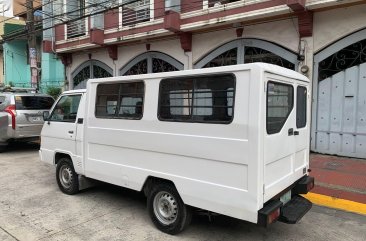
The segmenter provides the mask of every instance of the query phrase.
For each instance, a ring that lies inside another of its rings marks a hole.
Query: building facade
[[[3,34],[4,36],[5,29],[6,24],[16,24],[14,25],[22,24],[22,21],[15,19],[14,19],[7,17],[0,16],[0,58],[0,86],[4,85],[5,77],[5,67],[4,69],[5,64],[4,63],[7,53],[8,52],[4,51],[4,45],[2,37]]]
[[[11,85],[15,87],[32,87],[29,57],[29,52],[27,35],[27,31],[25,27],[26,11],[26,0],[18,1],[13,1],[13,10],[14,16],[18,16],[19,20],[12,19],[12,18],[3,20],[4,30],[1,34],[3,37],[3,58],[4,62],[3,81],[3,85]],[[43,34],[40,28],[39,29],[36,42],[37,56],[37,62],[39,74],[39,90],[42,92],[47,92],[48,87],[64,87],[65,79],[65,71],[63,63],[54,52],[46,53],[42,52],[42,40]],[[42,18],[37,15],[37,11],[40,12],[42,5],[41,1],[33,1],[33,6],[36,11],[35,12],[36,25]]]
[[[173,0],[105,1],[89,1],[75,0],[69,1],[57,0],[47,6],[47,1],[43,1],[47,15],[53,13],[54,19],[45,22],[43,50],[47,52],[55,51],[61,58],[66,67],[66,76],[69,88],[83,88],[89,78],[149,73],[257,62],[265,62],[279,65],[302,73],[312,79],[312,96],[313,100],[311,146],[312,151],[356,157],[366,158],[366,1],[310,0],[203,0],[199,1],[187,0]]]

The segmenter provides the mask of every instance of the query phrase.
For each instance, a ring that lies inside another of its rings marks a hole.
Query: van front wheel
[[[61,158],[58,163],[56,169],[56,179],[59,187],[62,192],[66,194],[71,195],[75,194],[79,192],[79,187],[78,176],[74,169],[74,168],[70,159],[66,158]]]
[[[191,220],[191,211],[190,207],[186,206],[180,197],[177,191],[174,186],[166,183],[162,183],[154,186],[148,196],[147,204],[149,214],[154,224],[157,228],[163,232],[174,235],[179,233],[185,229],[189,224]]]

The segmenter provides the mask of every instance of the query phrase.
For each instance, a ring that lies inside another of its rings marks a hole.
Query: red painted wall
[[[164,17],[165,7],[165,0],[155,0],[154,5],[154,19],[164,18],[162,17]]]
[[[199,1],[200,0],[181,0],[181,13],[191,12],[192,11],[199,10],[203,8],[203,0]]]
[[[119,25],[119,9],[117,8],[118,9],[113,9],[106,12],[104,18],[104,29],[107,30],[105,29],[117,28]]]
[[[65,40],[65,24],[58,24],[60,25],[56,25],[55,28],[55,39],[56,41]]]

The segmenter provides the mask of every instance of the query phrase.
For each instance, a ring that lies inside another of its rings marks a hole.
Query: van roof
[[[86,91],[86,89],[75,89],[77,90],[72,90],[64,91],[63,94],[67,94],[80,93],[85,93]]]
[[[264,72],[276,74],[284,76],[306,82],[310,82],[310,80],[305,76],[295,71],[284,68],[276,65],[264,63],[251,63],[249,64],[243,64],[227,66],[209,68],[197,69],[186,70],[180,71],[167,72],[148,74],[137,75],[123,76],[111,77],[105,78],[91,79],[87,82],[96,82],[96,83],[100,82],[111,81],[111,82],[116,81],[126,80],[147,79],[162,78],[173,77],[177,77],[198,74],[205,74],[222,73],[236,71],[241,70],[260,69]]]

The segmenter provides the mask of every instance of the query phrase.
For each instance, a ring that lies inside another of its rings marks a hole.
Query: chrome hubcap
[[[178,207],[177,203],[175,199],[170,193],[164,191],[160,191],[155,197],[153,203],[153,207],[155,216],[157,217],[159,221],[165,225],[169,225],[175,222],[177,218],[178,211]]]
[[[59,175],[59,179],[62,186],[67,189],[70,188],[72,183],[73,177],[72,171],[70,167],[65,165],[64,165],[60,168]]]

